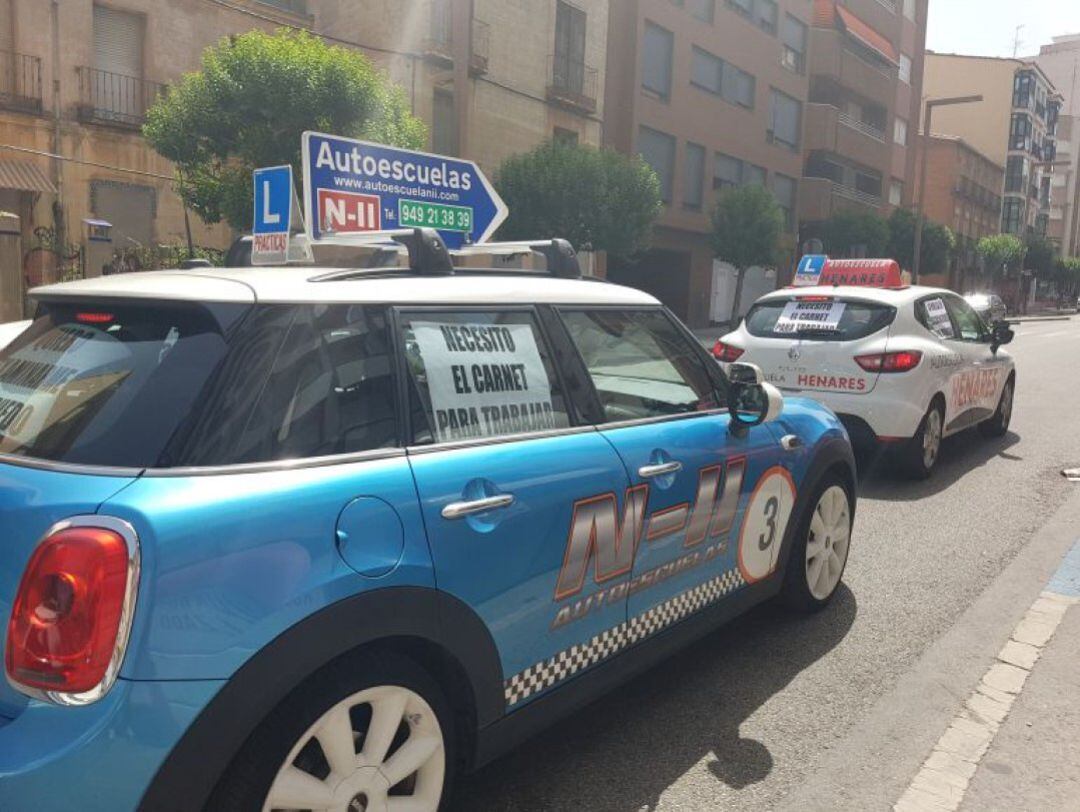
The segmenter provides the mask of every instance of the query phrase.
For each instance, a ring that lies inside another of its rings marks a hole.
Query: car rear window
[[[144,303],[75,302],[44,304],[30,327],[0,353],[0,453],[81,464],[132,467],[153,465],[179,426],[185,421],[228,351],[230,334],[250,306],[240,304]]]
[[[339,304],[223,305],[186,303],[136,304],[81,303],[46,304],[27,332],[0,353],[0,453],[75,464],[137,468],[205,467],[313,458],[398,446],[396,390],[385,307]]]
[[[746,328],[751,335],[758,337],[787,338],[802,336],[825,341],[851,341],[869,336],[889,326],[896,317],[896,308],[889,305],[866,301],[827,297],[792,297],[785,299],[773,299],[755,304],[746,316]]]

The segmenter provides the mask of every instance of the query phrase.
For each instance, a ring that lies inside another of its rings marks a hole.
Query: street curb
[[[973,603],[947,632],[940,636],[898,681],[894,688],[878,700],[799,789],[789,794],[778,808],[782,810],[890,810],[906,790],[944,732],[987,671],[1034,600],[1045,588],[1076,541],[1080,524],[1080,492],[1070,496]]]

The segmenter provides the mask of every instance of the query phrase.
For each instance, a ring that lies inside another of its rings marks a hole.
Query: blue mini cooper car
[[[751,365],[733,365],[727,375],[661,303],[639,291],[581,278],[573,252],[563,241],[469,249],[452,256],[433,233],[415,232],[320,267],[193,269],[107,277],[38,289],[36,319],[0,353],[0,616],[6,678],[0,685],[0,810],[436,810],[446,801],[454,775],[481,764],[724,621],[774,596],[805,612],[827,605],[843,576],[855,506],[854,464],[847,436],[832,412],[805,399],[783,399]]]

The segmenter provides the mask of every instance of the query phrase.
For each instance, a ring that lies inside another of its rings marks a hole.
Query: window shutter
[[[14,40],[12,0],[0,0],[0,51],[9,53],[16,51]]]
[[[94,6],[94,24],[95,68],[99,70],[131,77],[141,78],[143,63],[143,23],[140,16],[99,6]]]

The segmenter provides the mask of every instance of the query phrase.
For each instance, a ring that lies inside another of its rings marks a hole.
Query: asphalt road
[[[459,784],[457,810],[661,810],[776,809],[817,784],[819,800],[797,804],[807,809],[827,804],[831,774],[875,747],[872,719],[888,711],[902,717],[908,709],[881,707],[903,701],[933,742],[940,731],[913,691],[902,701],[899,687],[921,667],[947,696],[964,697],[968,691],[945,665],[925,665],[934,644],[947,662],[949,633],[956,635],[958,653],[973,635],[956,632],[980,597],[1030,544],[1033,553],[1044,538],[1039,530],[1080,488],[1065,481],[1059,470],[1080,463],[1080,316],[1074,320],[1024,323],[1009,350],[1018,360],[1018,389],[1011,432],[999,441],[986,441],[972,430],[947,440],[936,476],[926,484],[903,481],[880,465],[863,476],[852,550],[842,590],[828,611],[808,619],[763,606],[696,644]],[[885,753],[861,781],[901,782],[910,765]],[[832,808],[866,808],[847,797]],[[1016,595],[1018,612],[1031,601],[1031,595]]]

